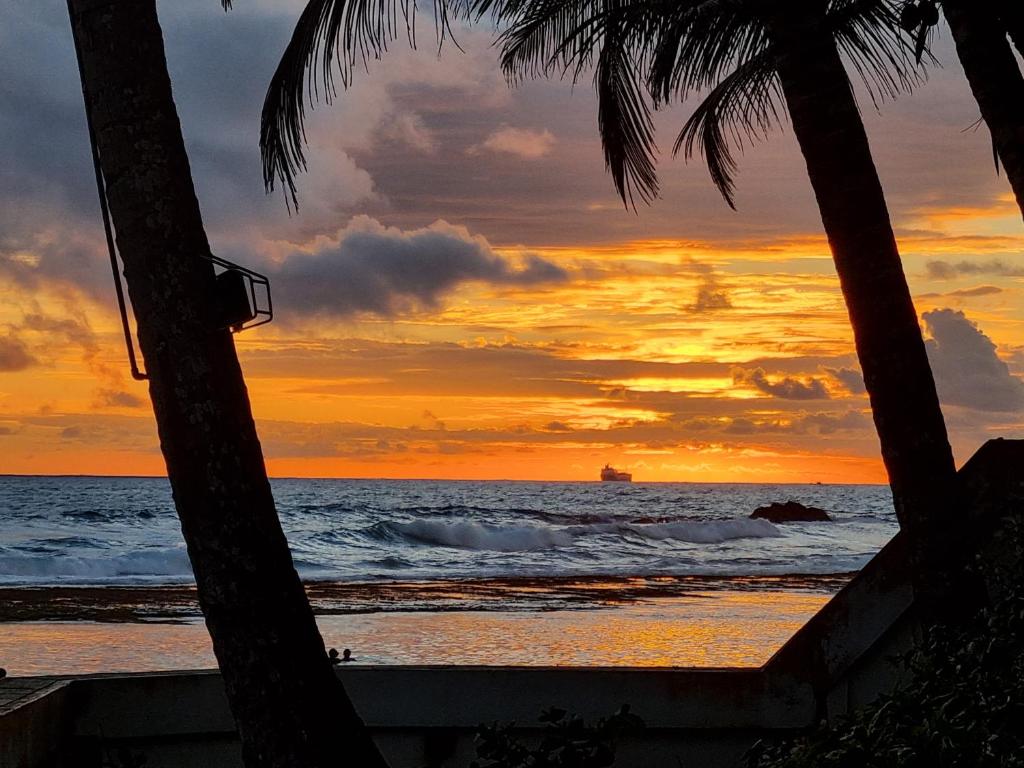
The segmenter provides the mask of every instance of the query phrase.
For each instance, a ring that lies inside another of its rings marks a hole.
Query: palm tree
[[[646,95],[658,104],[706,90],[706,96],[679,136],[675,150],[703,151],[716,184],[731,205],[735,163],[729,145],[764,136],[779,118],[784,103],[805,159],[844,294],[901,527],[915,543],[919,591],[936,609],[950,587],[941,576],[943,544],[958,511],[954,464],[917,317],[903,271],[884,196],[841,52],[846,54],[874,94],[883,97],[911,84],[912,59],[898,35],[894,2],[882,0],[498,0],[437,3],[437,28],[443,41],[451,14],[476,22],[489,12],[505,28],[500,37],[503,67],[511,79],[571,72],[575,78],[592,69],[599,101],[598,121],[608,167],[623,201],[648,200],[658,194],[652,123]],[[337,60],[346,87],[356,66],[380,55],[408,26],[415,5],[405,0],[310,0],[271,82],[264,107],[261,139],[268,190],[281,180],[295,201],[294,176],[305,165],[302,131],[307,74],[318,75],[333,96],[332,65]]]
[[[1008,40],[1010,15],[1016,13],[1015,40],[1020,48],[1024,31],[1021,24],[1019,0],[1003,0],[1008,15],[1001,16],[998,12],[999,3],[992,0],[943,0],[942,9],[953,35],[958,55],[982,115],[992,134],[994,146],[1008,178],[1021,212],[1024,217],[1024,79]]]
[[[1024,3],[1019,0],[938,0],[953,36],[958,56],[984,120],[991,132],[997,165],[1002,163],[1021,212],[1024,217],[1024,78],[1011,46],[1011,39],[1020,52],[1024,54]],[[936,0],[912,0],[904,6],[902,22],[907,29],[916,32],[918,52],[923,51],[928,31],[939,21]]]
[[[1024,55],[1024,6],[1015,0],[999,0],[998,12],[1010,38],[1019,53]]]
[[[106,193],[124,266],[167,470],[197,584],[198,595],[241,738],[246,766],[335,766],[347,755],[359,766],[385,766],[332,669],[278,520],[242,374],[230,332],[218,327],[212,263],[200,257],[210,251],[192,181],[171,88],[154,0],[67,0],[78,52],[90,134],[98,151],[97,181],[106,181]]]

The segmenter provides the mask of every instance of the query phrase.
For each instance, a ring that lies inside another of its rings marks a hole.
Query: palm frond
[[[666,4],[647,0],[515,0],[504,3],[498,18],[508,25],[499,38],[502,69],[512,84],[528,79],[570,73],[575,83],[585,71],[593,69],[593,80],[598,99],[598,123],[606,164],[616,189],[625,204],[635,208],[637,199],[647,203],[659,194],[654,157],[656,150],[651,112],[642,83],[642,42],[649,38],[650,8]]]
[[[598,97],[598,124],[607,168],[611,174],[616,189],[624,203],[635,208],[635,196],[647,203],[657,197],[659,188],[655,167],[655,153],[654,130],[650,109],[640,84],[636,63],[613,29],[608,28],[597,60],[594,81]]]
[[[650,63],[648,86],[658,105],[675,100],[684,101],[694,94],[711,89],[737,67],[760,54],[767,45],[765,30],[756,13],[756,5],[746,0],[699,0],[695,2],[676,3],[674,11],[661,25]]]
[[[893,0],[832,0],[828,12],[828,21],[834,33],[839,50],[845,56],[864,85],[876,109],[883,101],[910,91],[924,80],[924,73],[917,65],[914,43],[902,30],[899,23],[899,4]]]
[[[591,68],[605,33],[609,9],[607,0],[580,0],[576,2],[561,0],[514,0],[503,3],[496,20],[507,25],[497,41],[501,49],[501,66],[510,83],[515,84],[530,78],[550,77],[572,70],[574,80],[584,71]]]
[[[783,120],[779,107],[783,101],[771,49],[767,48],[740,65],[712,88],[684,125],[673,146],[673,155],[683,149],[685,159],[689,160],[699,150],[707,164],[713,182],[729,206],[735,210],[734,179],[737,168],[734,150],[741,151],[747,144],[764,139],[773,127]]]
[[[286,201],[298,208],[295,177],[308,166],[304,149],[306,142],[305,125],[307,100],[311,107],[322,100],[329,104],[337,94],[336,72],[344,89],[350,86],[356,67],[367,69],[370,61],[380,59],[396,39],[404,35],[414,47],[416,0],[310,0],[301,14],[288,44],[269,85],[262,110],[260,140],[264,181],[267,190],[272,191],[279,180],[286,189]],[[466,0],[434,0],[434,20],[439,43],[445,39],[453,11],[466,13],[470,3]]]

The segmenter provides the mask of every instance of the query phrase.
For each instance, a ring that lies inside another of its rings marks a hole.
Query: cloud
[[[1024,267],[1008,264],[998,258],[982,262],[974,262],[963,260],[956,262],[937,260],[928,261],[926,265],[928,278],[938,280],[948,280],[967,275],[990,275],[1015,277],[1024,276]],[[981,295],[976,293],[967,295]]]
[[[1024,381],[1010,373],[1009,366],[997,356],[995,345],[980,329],[961,312],[950,309],[939,309],[922,314],[926,329],[932,337],[925,342],[940,399],[944,403],[981,411],[1015,412],[1024,410]]]
[[[97,404],[100,406],[112,407],[133,408],[141,407],[146,403],[143,399],[128,392],[112,389],[100,389],[97,393]]]
[[[23,330],[31,331],[51,337],[55,336],[63,338],[68,342],[81,348],[84,359],[91,360],[99,350],[99,345],[87,319],[83,316],[75,317],[70,315],[60,316],[38,312],[25,314],[19,327]]]
[[[428,227],[407,231],[385,226],[366,216],[358,216],[340,233],[336,242],[312,254],[294,254],[281,265],[274,276],[274,285],[283,300],[277,304],[287,313],[318,314],[345,318],[365,312],[389,317],[410,309],[436,307],[444,295],[463,283],[481,282],[499,285],[528,286],[566,281],[569,275],[562,268],[535,255],[528,256],[518,265],[495,253],[484,238],[471,235],[464,227],[457,227],[440,220]]]
[[[852,394],[862,394],[866,392],[866,388],[863,381],[863,376],[860,370],[855,368],[835,368],[825,367],[824,371]]]
[[[479,146],[471,148],[470,152],[475,153],[483,149],[501,153],[511,154],[524,159],[533,160],[538,159],[550,153],[555,143],[555,136],[546,129],[540,130],[510,127],[503,127],[491,133]]]
[[[992,285],[982,285],[971,288],[959,289],[943,293],[934,292],[930,293],[920,294],[918,298],[925,299],[948,298],[957,299],[972,298],[1003,293],[1005,289]]]
[[[11,335],[0,337],[0,372],[10,372],[22,370],[36,364],[37,360],[29,353],[23,342]]]
[[[697,291],[697,295],[694,304],[690,306],[692,311],[700,313],[721,309],[727,309],[732,307],[732,303],[727,292],[718,282],[714,274],[709,271],[703,275]]]
[[[548,432],[569,432],[573,431],[572,427],[560,421],[551,421],[544,425],[543,429]]]
[[[955,290],[946,295],[953,297],[961,297],[966,298],[997,294],[1002,293],[1004,289],[996,286],[988,285],[983,285],[972,288]]]
[[[823,412],[807,413],[791,416],[755,419],[742,416],[730,418],[722,431],[728,434],[742,435],[789,434],[805,434],[832,435],[842,431],[865,431],[872,427],[872,419],[858,411],[851,410],[839,414]]]
[[[385,129],[385,135],[403,143],[410,147],[429,154],[437,152],[439,144],[438,139],[426,125],[421,117],[415,114],[403,114],[395,117]]]
[[[802,380],[794,377],[787,376],[775,381],[769,381],[764,368],[757,368],[752,370],[739,368],[733,371],[733,379],[736,384],[750,386],[773,397],[788,400],[802,400],[829,399],[830,395],[823,382],[819,379],[811,377]]]

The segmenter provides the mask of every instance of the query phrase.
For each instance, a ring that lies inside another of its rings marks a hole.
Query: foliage
[[[617,738],[621,735],[636,732],[644,727],[643,720],[629,712],[629,705],[623,705],[619,711],[607,718],[600,718],[595,725],[588,725],[584,720],[561,709],[551,708],[542,713],[538,721],[547,725],[537,746],[529,747],[514,734],[516,723],[481,725],[476,736],[478,760],[471,763],[471,768],[603,768],[614,765]]]
[[[146,768],[148,761],[147,757],[142,753],[137,753],[125,748],[120,748],[114,753],[107,752],[104,760],[101,764],[102,768]]]
[[[747,756],[748,768],[868,768],[899,765],[908,768],[950,766],[966,768],[1016,768],[1024,765],[1024,593],[1020,571],[1023,537],[1019,525],[1011,523],[1002,537],[1013,541],[1000,599],[964,627],[930,631],[920,646],[901,660],[910,683],[831,727],[824,724],[809,734],[784,743],[758,743]]]
[[[568,76],[575,82],[591,71],[598,100],[598,123],[608,169],[623,202],[649,201],[658,195],[655,139],[651,110],[702,93],[705,98],[674,142],[673,152],[704,155],[716,187],[732,206],[737,153],[752,142],[762,140],[785,115],[775,69],[776,51],[767,29],[767,13],[776,6],[756,0],[432,0],[434,23],[439,46],[452,34],[452,22],[478,23],[489,17],[497,28],[502,67],[511,84],[533,77]],[[416,0],[308,0],[269,86],[262,114],[260,139],[265,184],[270,191],[279,180],[287,191],[286,199],[297,206],[295,176],[306,168],[304,125],[307,105],[336,96],[336,75],[346,89],[357,72],[384,55],[391,44],[404,37],[415,46]],[[910,45],[899,24],[903,0],[822,0],[821,11],[837,45],[875,102],[909,89],[920,80]]]

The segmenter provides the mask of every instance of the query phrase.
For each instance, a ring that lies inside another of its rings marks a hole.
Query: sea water
[[[504,482],[280,479],[271,481],[280,517],[326,644],[352,648],[360,662],[390,664],[530,664],[743,666],[761,664],[897,531],[889,489],[883,486]],[[0,664],[16,675],[214,667],[212,649],[196,605],[191,571],[166,478],[0,477]],[[748,517],[757,506],[790,499],[828,510],[832,521],[776,524]]]
[[[305,580],[340,581],[471,579],[534,577],[693,575],[729,578],[786,574],[835,574],[856,571],[891,538],[897,529],[889,489],[883,486],[654,483],[587,483],[305,479],[272,480],[277,507],[299,573]],[[38,477],[0,476],[0,583],[13,585],[108,584],[168,584],[190,582],[192,575],[166,478]],[[780,524],[748,517],[757,506],[790,499],[826,509],[834,521]]]

